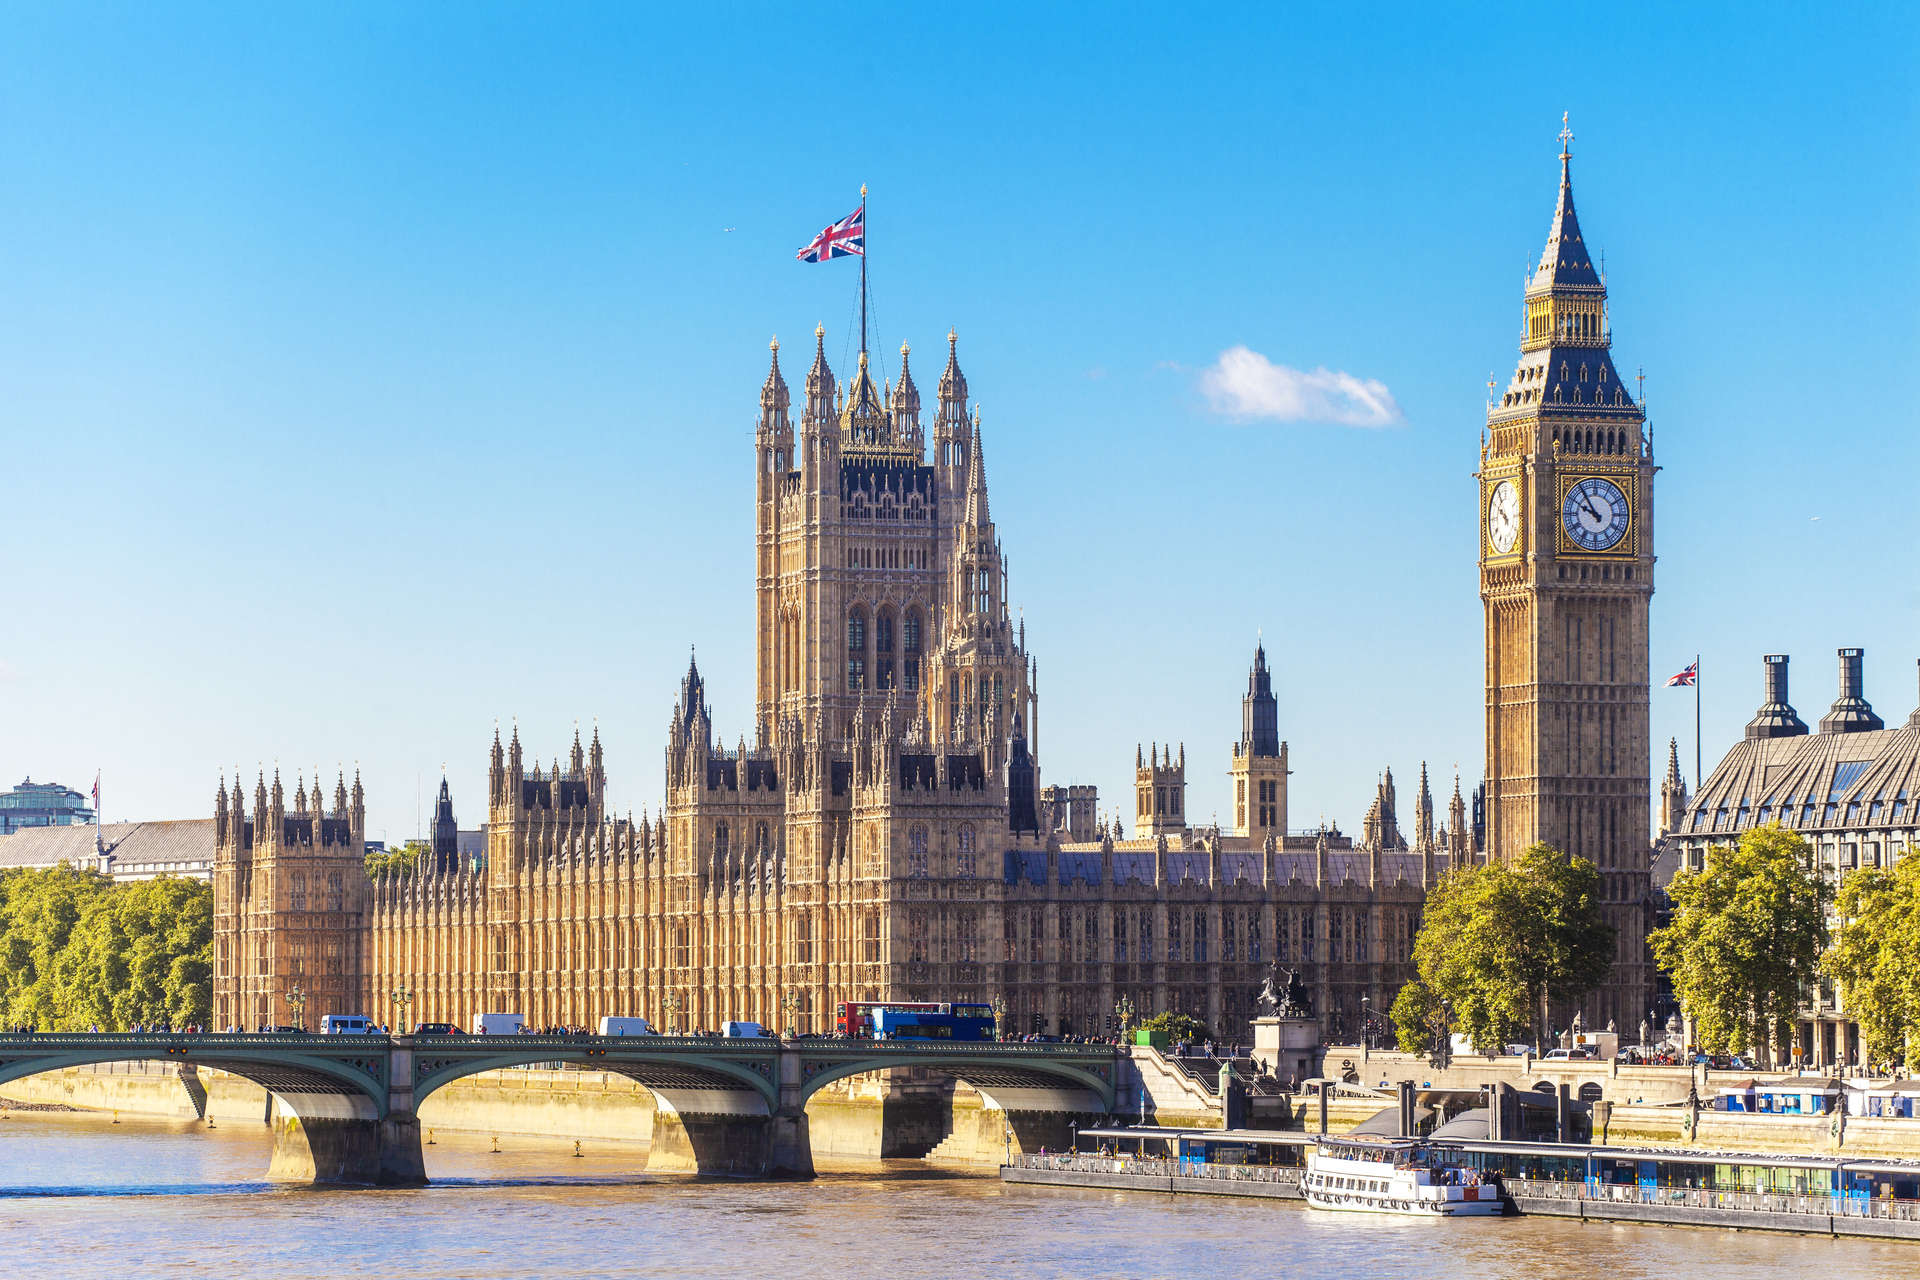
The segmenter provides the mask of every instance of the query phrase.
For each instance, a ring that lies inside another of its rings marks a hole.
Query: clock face
[[[1489,502],[1487,516],[1488,537],[1495,552],[1504,555],[1513,549],[1519,534],[1520,505],[1517,491],[1511,480],[1501,480],[1493,489]]]
[[[1595,552],[1607,551],[1619,544],[1628,530],[1631,514],[1627,497],[1618,485],[1605,478],[1591,477],[1580,481],[1568,490],[1563,502],[1562,519],[1567,536],[1582,549]]]

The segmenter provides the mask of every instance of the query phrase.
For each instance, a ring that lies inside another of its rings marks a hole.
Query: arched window
[[[977,861],[975,843],[975,832],[972,824],[964,824],[960,827],[957,837],[956,875],[962,878],[972,879],[977,875]]]
[[[916,693],[920,687],[920,669],[922,642],[922,622],[919,610],[914,607],[906,613],[903,625],[903,648],[904,652],[903,675],[905,690]]]
[[[925,908],[917,907],[909,910],[908,925],[910,954],[909,961],[917,963],[925,962],[927,955],[926,941],[928,933],[929,915]]]
[[[847,687],[850,692],[864,691],[866,685],[866,617],[863,610],[856,608],[849,614],[847,629]]]
[[[910,878],[925,878],[928,874],[928,831],[924,825],[915,825],[909,832],[908,841],[907,874]]]
[[[292,874],[290,900],[290,909],[294,911],[304,911],[307,907],[307,886],[305,873],[296,871]]]
[[[714,855],[716,867],[724,867],[729,851],[729,831],[726,822],[720,822],[715,825],[713,841]]]
[[[343,892],[341,876],[338,872],[328,874],[327,893],[327,911],[337,912],[343,910]]]
[[[962,912],[957,922],[957,949],[959,962],[970,963],[978,959],[978,924],[975,915],[970,912]]]
[[[875,618],[875,687],[882,691],[892,690],[895,683],[894,635],[895,627],[894,615],[890,609],[884,609]]]

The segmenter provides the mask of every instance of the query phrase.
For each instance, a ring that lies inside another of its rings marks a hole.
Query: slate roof
[[[1774,821],[1798,831],[1920,830],[1920,725],[1911,723],[1898,729],[1845,733],[1826,733],[1746,740],[1736,742],[1692,799],[1676,834],[1685,837],[1707,835],[1726,837]]]
[[[216,845],[213,818],[105,824],[101,834],[118,867],[138,864],[183,863],[211,868]],[[33,828],[0,838],[0,866],[50,867],[63,861],[76,866],[95,867],[95,826],[70,825]]]

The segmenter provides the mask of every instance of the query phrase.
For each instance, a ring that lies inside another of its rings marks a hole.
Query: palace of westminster
[[[1004,556],[989,509],[985,448],[951,333],[928,429],[905,346],[898,381],[876,388],[865,353],[844,388],[827,365],[820,332],[796,414],[775,344],[754,435],[757,693],[751,742],[718,738],[700,671],[690,662],[666,726],[665,806],[637,822],[608,813],[598,731],[543,767],[513,733],[492,743],[484,854],[461,854],[444,783],[431,859],[404,873],[367,877],[360,780],[283,794],[279,777],[221,787],[215,803],[215,1023],[254,1026],[353,1012],[388,1018],[390,992],[412,993],[396,1020],[466,1023],[478,1011],[518,1011],[533,1025],[590,1025],[602,1015],[642,1015],[662,1029],[713,1028],[730,1019],[819,1032],[842,1000],[975,1000],[1001,1003],[1011,1031],[1099,1034],[1117,1006],[1193,1013],[1223,1037],[1245,1039],[1260,978],[1273,962],[1301,971],[1329,1039],[1351,1038],[1413,977],[1411,950],[1427,888],[1451,868],[1546,842],[1596,862],[1619,945],[1612,980],[1586,1003],[1588,1022],[1632,1025],[1646,1012],[1650,797],[1649,678],[1653,459],[1641,412],[1611,361],[1605,287],[1580,234],[1563,146],[1559,192],[1546,248],[1525,292],[1522,352],[1508,390],[1491,404],[1479,458],[1480,576],[1486,635],[1486,771],[1470,812],[1457,778],[1442,822],[1423,768],[1406,828],[1388,772],[1358,833],[1289,830],[1289,766],[1265,652],[1256,649],[1228,766],[1233,788],[1232,829],[1187,820],[1185,747],[1137,750],[1133,829],[1097,820],[1093,787],[1041,785],[1037,665],[1009,612]]]

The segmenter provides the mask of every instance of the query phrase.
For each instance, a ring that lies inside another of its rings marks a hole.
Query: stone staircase
[[[192,1063],[181,1063],[178,1068],[178,1076],[195,1110],[196,1119],[205,1119],[208,1105],[208,1093],[198,1074],[197,1067]]]

